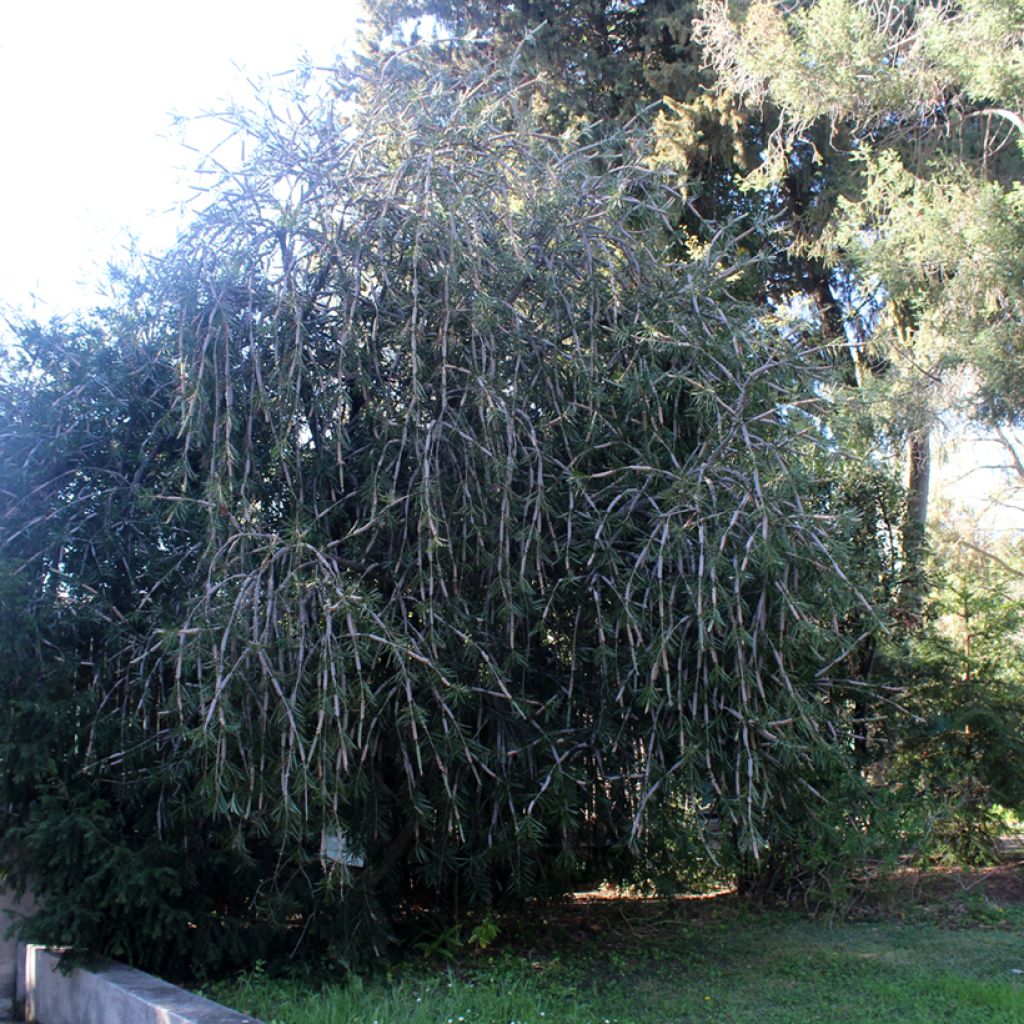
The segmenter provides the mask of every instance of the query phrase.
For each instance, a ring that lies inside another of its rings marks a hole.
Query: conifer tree
[[[290,96],[232,116],[250,157],[213,183],[193,229],[102,316],[25,330],[0,392],[3,643],[0,728],[1,859],[42,896],[44,937],[158,966],[193,953],[219,965],[305,940],[349,957],[372,948],[411,904],[463,907],[621,873],[642,848],[650,815],[669,796],[697,829],[713,813],[739,853],[755,861],[782,844],[796,812],[813,817],[825,806],[817,784],[844,767],[850,745],[849,622],[865,609],[850,548],[857,525],[844,511],[841,456],[822,418],[819,364],[756,305],[730,294],[745,261],[725,229],[684,257],[663,229],[681,200],[664,174],[647,166],[645,136],[548,132],[538,121],[535,86],[516,69],[456,52],[441,66],[416,51],[295,84]],[[78,838],[55,846],[58,827]]]
[[[829,0],[787,7],[759,1],[739,10],[714,0],[705,4],[698,30],[721,88],[755,110],[768,105],[779,115],[758,177],[768,184],[787,175],[793,153],[827,128],[830,148],[816,151],[816,160],[830,162],[836,149],[846,149],[842,196],[816,234],[800,241],[803,247],[840,270],[850,284],[840,311],[858,383],[875,396],[879,421],[901,425],[909,444],[908,512],[904,529],[904,560],[913,569],[921,562],[928,503],[931,428],[936,414],[955,404],[969,417],[993,425],[1019,422],[1023,407],[1019,375],[1022,313],[1021,154],[1024,133],[1024,10],[1013,0],[973,0],[960,4]],[[905,585],[903,607],[917,615],[922,595],[920,580],[911,571]]]

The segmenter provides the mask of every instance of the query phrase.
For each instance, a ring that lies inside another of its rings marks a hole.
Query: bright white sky
[[[987,538],[1019,539],[1024,532],[1024,514],[1019,477],[996,468],[1010,465],[1011,457],[995,436],[960,423],[947,434],[938,431],[933,441],[934,462],[931,489],[933,504],[932,520],[950,516],[951,510],[943,507],[948,502],[963,512],[955,518],[965,532],[972,533],[970,523],[975,525],[976,540]],[[1007,430],[1005,435],[1017,448],[1019,453],[1024,453],[1024,434],[1019,430]]]
[[[143,248],[158,250],[172,241],[180,222],[172,208],[189,195],[189,174],[199,156],[183,148],[172,114],[199,114],[252,95],[246,80],[288,70],[303,53],[321,65],[355,45],[359,0],[176,0],[160,3],[143,0],[0,0],[0,136],[4,150],[0,165],[0,195],[3,205],[0,257],[0,307],[15,306],[42,319],[93,303],[106,263],[123,250],[131,234],[138,237]]]

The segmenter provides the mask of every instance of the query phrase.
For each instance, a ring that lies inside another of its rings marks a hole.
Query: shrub
[[[682,258],[663,228],[679,196],[640,160],[643,139],[545,135],[533,126],[530,88],[506,69],[454,62],[439,71],[413,55],[330,76],[325,89],[234,119],[253,156],[214,185],[192,231],[110,311],[77,324],[25,329],[0,399],[6,567],[2,852],[44,895],[47,936],[147,963],[188,958],[216,965],[308,944],[345,959],[379,948],[386,930],[409,906],[486,904],[615,874],[640,849],[651,814],[680,795],[706,797],[742,855],[756,858],[826,766],[845,762],[850,736],[842,625],[858,606],[836,446],[821,422],[815,364],[787,334],[739,299],[746,267],[723,228],[713,244]],[[50,847],[62,824],[76,834],[75,854]],[[119,913],[80,913],[89,893]]]

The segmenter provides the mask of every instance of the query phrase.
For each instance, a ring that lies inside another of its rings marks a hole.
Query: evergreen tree
[[[729,292],[744,264],[725,230],[684,257],[663,230],[680,201],[663,174],[645,165],[646,136],[551,134],[537,125],[536,90],[514,70],[455,52],[441,68],[414,52],[297,84],[288,99],[234,115],[233,129],[250,139],[248,162],[215,183],[192,231],[103,316],[25,330],[0,392],[4,618],[0,770],[3,862],[44,897],[43,937],[159,965],[203,938],[196,955],[217,966],[305,941],[349,957],[372,948],[412,902],[458,908],[625,871],[662,799],[719,817],[737,852],[755,862],[792,827],[794,806],[813,817],[827,806],[815,784],[844,769],[852,735],[844,623],[868,612],[850,552],[857,524],[844,513],[841,452],[822,418],[820,366],[758,306]],[[55,829],[74,825],[75,844],[53,845]],[[223,903],[211,903],[212,886],[233,872]],[[85,913],[82,893],[108,894]]]
[[[957,401],[957,391],[968,385],[960,410],[991,425],[1019,422],[1022,306],[1021,164],[1024,42],[1024,8],[1014,0],[973,0],[960,4],[823,0],[786,9],[760,1],[734,12],[726,3],[707,2],[699,30],[721,87],[755,109],[767,104],[780,113],[758,177],[764,182],[782,179],[792,163],[789,154],[828,128],[829,149],[816,149],[815,159],[830,163],[837,148],[848,150],[842,196],[816,234],[802,241],[804,247],[838,269],[849,284],[841,311],[857,381],[881,402],[879,419],[901,426],[909,442],[909,497],[903,556],[911,570],[921,562],[927,514],[931,428],[935,414]],[[923,589],[911,571],[903,596],[907,610],[919,609]]]

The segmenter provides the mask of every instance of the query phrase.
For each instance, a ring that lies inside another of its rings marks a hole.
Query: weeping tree
[[[153,963],[203,960],[208,968],[311,941],[320,952],[365,953],[411,906],[471,907],[617,875],[644,856],[652,822],[668,812],[689,823],[696,852],[763,862],[783,846],[795,822],[827,811],[823,785],[846,767],[854,692],[845,659],[865,610],[847,551],[859,526],[842,515],[842,456],[826,426],[820,367],[791,333],[733,295],[748,270],[727,227],[688,249],[665,242],[681,201],[662,174],[642,162],[643,136],[547,135],[536,126],[532,83],[457,50],[441,71],[413,52],[296,85],[287,96],[230,117],[250,157],[214,180],[192,230],[142,277],[123,282],[117,307],[74,324],[23,327],[1,391],[4,637],[2,641],[2,861],[44,898],[37,925],[51,937]]]

